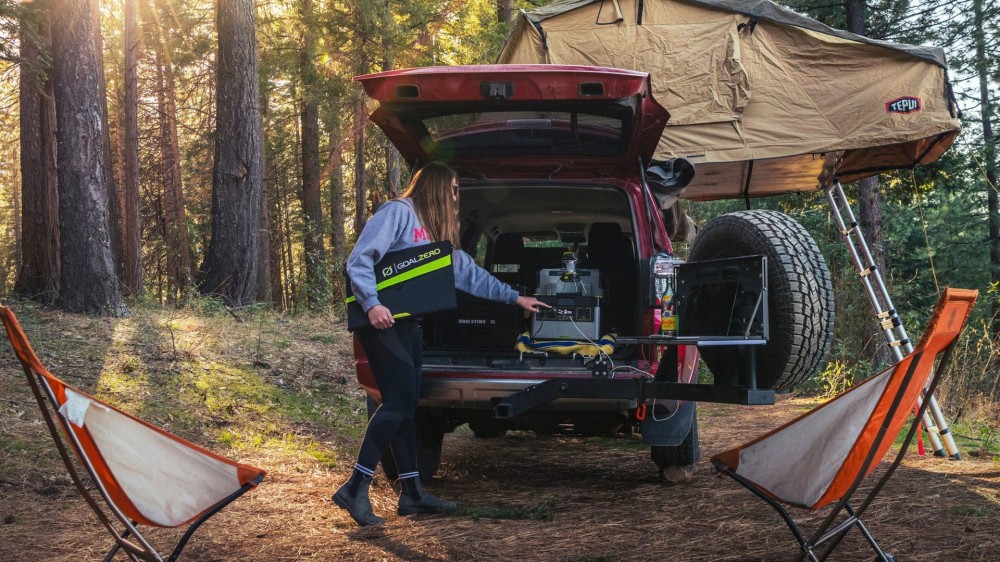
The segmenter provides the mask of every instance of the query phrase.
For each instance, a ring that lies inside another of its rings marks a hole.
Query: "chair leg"
[[[119,551],[123,551],[132,562],[162,561],[158,553],[154,551],[143,550],[134,544],[128,541],[128,548],[123,548],[123,542],[131,536],[131,530],[127,528],[116,537],[116,542],[102,562],[111,562]],[[136,524],[133,520],[131,523]]]
[[[872,535],[858,515],[850,504],[845,504],[844,509],[848,515],[848,518],[838,526],[838,528],[827,534],[812,546],[816,546],[828,542],[830,543],[819,559],[821,562],[826,560],[838,546],[851,527],[857,527],[876,554],[876,560],[883,562],[893,562],[893,555],[885,553],[877,543]]]
[[[839,524],[838,528],[826,534],[814,543],[807,541],[801,531],[786,510],[781,505],[734,472],[727,468],[723,468],[722,473],[726,474],[756,495],[778,512],[800,545],[800,554],[794,559],[798,562],[806,559],[812,562],[822,562],[829,556],[852,526],[857,526],[860,531],[877,555],[876,561],[884,562],[894,562],[894,558],[882,550],[849,503],[843,502],[843,507],[849,518]],[[831,540],[830,546],[819,556],[814,552],[815,548]]]
[[[119,550],[120,550],[121,546],[117,541],[114,545],[103,560],[103,562],[111,562]]]
[[[876,560],[883,562],[893,562],[893,556],[884,552],[877,543],[869,531],[859,518],[856,523],[857,526],[865,538],[877,555]],[[846,506],[850,516],[854,516],[854,511],[850,506]]]
[[[211,509],[205,513],[190,525],[167,560],[167,562],[175,562],[179,557],[181,552],[196,530],[211,517],[258,484],[262,481],[264,475],[260,475],[251,482],[243,486],[235,492],[217,504]]]
[[[850,505],[845,502],[845,506],[850,516],[858,518],[859,525],[866,538],[876,552],[878,560],[893,560],[892,556],[885,553],[877,546],[870,534],[860,521],[861,516],[886,484],[902,461],[919,428],[920,421],[928,406],[928,402],[924,401],[916,413],[899,451],[886,471],[860,505],[856,513]],[[928,391],[928,395],[933,395],[941,379],[941,375],[949,365],[952,356],[953,346],[949,346],[945,352],[932,376]],[[822,558],[826,558],[838,544],[842,536],[834,539]]]
[[[729,468],[716,464],[717,468],[721,469],[722,473],[727,475],[756,495],[774,509],[782,518],[800,546],[800,552],[795,561],[800,561],[807,558],[811,562],[820,562],[813,551],[813,549],[807,542],[803,534],[787,511],[781,505],[758,489],[751,483],[737,474]]]

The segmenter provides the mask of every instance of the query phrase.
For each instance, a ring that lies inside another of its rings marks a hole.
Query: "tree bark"
[[[847,26],[848,31],[861,35],[867,35],[867,25],[865,15],[865,0],[844,0],[845,13]]]
[[[386,137],[384,145],[386,173],[386,192],[389,199],[397,197],[401,191],[401,181],[400,154],[390,140]],[[393,50],[392,46],[387,44],[386,49],[389,53],[383,63],[383,71],[394,70],[394,62],[391,54]]]
[[[298,290],[297,285],[291,234],[291,223],[289,205],[282,192],[277,189],[278,195],[279,207],[281,215],[280,219],[283,224],[281,230],[284,243],[281,248],[284,277],[287,281],[287,287],[285,287],[284,297],[285,307],[291,309],[296,308]]]
[[[268,175],[264,181],[266,188],[262,196],[263,204],[267,209],[267,246],[266,250],[268,254],[267,277],[265,281],[268,285],[267,298],[277,310],[285,310],[283,287],[281,252],[282,236],[280,229],[281,222],[279,214],[271,212],[276,208],[274,190],[274,183]]]
[[[216,89],[216,134],[212,194],[212,235],[200,273],[200,288],[202,293],[222,296],[231,306],[242,306],[252,303],[255,296],[259,262],[259,230],[263,148],[258,77],[258,62],[253,0],[219,0],[217,10],[218,47]]]
[[[262,148],[261,173],[260,220],[258,258],[259,262],[256,298],[257,302],[271,302],[276,308],[280,309],[280,298],[276,298],[275,287],[280,287],[280,275],[278,286],[273,283],[274,266],[271,222],[269,208],[270,194],[274,184],[269,169],[265,143]],[[266,123],[269,110],[269,98],[267,92],[262,90],[260,101],[262,123]]]
[[[280,308],[280,299],[275,300],[273,291],[272,250],[271,225],[268,203],[272,183],[269,177],[266,157],[262,164],[262,173],[260,207],[260,224],[258,256],[259,263],[256,298],[256,302],[270,302]]]
[[[354,232],[355,238],[359,235],[365,224],[367,217],[367,207],[366,186],[367,178],[365,153],[367,114],[364,94],[359,85],[355,89],[354,111],[352,127],[354,147],[354,193],[355,203]]]
[[[313,14],[312,0],[302,0],[301,11],[303,31],[303,46],[300,52],[301,100],[302,107],[301,122],[302,135],[301,158],[303,183],[301,201],[304,217],[304,244],[306,272],[306,302],[310,308],[323,303],[327,300],[328,290],[325,251],[323,240],[323,213],[321,201],[319,147],[319,125],[317,97],[318,92],[315,67],[316,39],[312,26]]]
[[[343,152],[344,148],[339,123],[331,127],[330,136],[330,145],[331,149],[329,154],[330,166],[331,236],[331,244],[333,257],[339,266],[346,258],[346,239],[344,226],[346,217],[345,208],[343,167]]]
[[[125,22],[124,44],[125,80],[125,97],[123,109],[124,119],[124,152],[122,160],[124,171],[123,197],[124,201],[123,274],[124,287],[132,296],[142,293],[142,280],[139,199],[138,122],[137,70],[140,41],[138,32],[136,0],[124,0]]]
[[[101,33],[99,0],[88,0],[91,5],[90,12],[92,19],[92,28],[97,67],[99,71],[97,76],[99,103],[98,105],[103,126],[101,157],[101,164],[104,168],[104,173],[109,202],[108,225],[112,254],[116,272],[120,283],[124,279],[123,272],[123,255],[121,230],[121,211],[118,204],[119,200],[118,191],[112,171],[112,153],[105,77],[104,73],[103,40]]]
[[[886,266],[886,252],[881,201],[880,184],[878,176],[873,176],[859,181],[859,224],[868,244],[874,264],[888,288],[890,282]],[[889,348],[886,344],[885,337],[877,319],[871,316],[866,324],[868,328],[863,335],[862,348],[866,357],[870,357],[875,366],[886,364],[891,360]]]
[[[160,132],[159,144],[161,157],[162,188],[161,207],[163,214],[162,234],[165,245],[167,282],[167,301],[173,303],[185,297],[193,285],[192,278],[191,244],[188,232],[177,126],[176,89],[172,58],[163,19],[157,18],[154,36],[156,40],[155,60],[157,72],[157,102]],[[161,11],[159,7],[154,7],[155,12]]]
[[[74,0],[53,0],[52,5],[53,79],[56,103],[58,154],[60,249],[61,265],[59,306],[69,311],[119,316],[128,312],[122,301],[118,276],[111,245],[110,218],[110,202],[103,139],[107,138],[106,123],[101,108],[104,103],[100,98],[100,74],[90,2]]]
[[[50,31],[47,11],[35,8],[28,12],[22,22],[20,84],[20,160],[22,182],[21,191],[22,201],[20,250],[21,254],[20,267],[14,289],[15,294],[49,303],[54,302],[59,291],[59,239],[58,188],[56,162],[55,106],[53,88],[49,70],[43,63],[42,54],[50,51]]]
[[[1000,285],[1000,201],[997,194],[998,184],[996,145],[992,125],[992,102],[990,98],[989,79],[990,62],[987,54],[986,33],[985,24],[986,20],[983,0],[973,0],[974,22],[973,37],[975,45],[975,67],[978,78],[980,98],[980,117],[983,134],[984,150],[983,160],[987,178],[988,232],[989,239],[991,279],[994,286]],[[991,305],[992,318],[991,331],[994,341],[1000,340],[1000,297],[993,293]]]
[[[343,161],[343,140],[341,136],[341,123],[335,117],[334,122],[330,124],[329,142],[330,150],[328,159],[330,199],[331,207],[330,219],[331,223],[331,257],[334,267],[333,275],[342,280],[342,265],[346,257],[346,241],[344,228],[345,218],[344,182],[342,169]],[[341,299],[346,295],[340,294]],[[341,291],[344,285],[340,284]]]
[[[507,23],[511,21],[513,17],[513,9],[511,0],[496,0],[498,20],[499,23]]]

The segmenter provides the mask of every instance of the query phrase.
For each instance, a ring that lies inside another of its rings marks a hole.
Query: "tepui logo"
[[[886,103],[886,111],[890,113],[897,113],[906,114],[922,110],[921,109],[921,102],[920,98],[909,96],[905,96]]]

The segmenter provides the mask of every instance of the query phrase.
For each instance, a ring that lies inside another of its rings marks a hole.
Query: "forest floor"
[[[348,476],[363,427],[364,397],[354,381],[350,340],[340,323],[320,317],[288,318],[268,313],[248,313],[243,323],[219,310],[171,312],[152,307],[120,320],[90,318],[14,303],[14,308],[42,361],[56,375],[124,409],[220,453],[269,471],[262,486],[216,515],[196,533],[181,560],[401,560],[410,561],[485,560],[623,561],[630,560],[783,560],[793,559],[797,547],[778,515],[744,489],[714,474],[706,457],[747,440],[816,405],[814,399],[784,396],[775,406],[753,407],[701,404],[698,411],[702,456],[689,482],[673,485],[661,480],[639,435],[584,437],[513,432],[500,439],[477,439],[464,426],[446,437],[440,473],[427,487],[435,494],[459,502],[460,510],[451,516],[395,516],[396,493],[379,471],[372,492],[374,509],[388,520],[378,528],[360,528],[330,502],[330,494]],[[100,560],[111,545],[104,530],[75,490],[60,463],[16,360],[5,343],[0,354],[0,560]],[[865,518],[884,548],[902,560],[997,560],[1000,549],[1000,457],[968,451],[960,463],[910,453]],[[867,544],[853,531],[844,541],[833,560],[872,560]],[[158,530],[149,534],[154,544],[168,544],[178,532]],[[808,524],[822,516],[795,511]]]

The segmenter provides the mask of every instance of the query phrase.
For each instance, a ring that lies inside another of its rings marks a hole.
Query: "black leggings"
[[[422,331],[416,320],[400,319],[390,329],[380,330],[368,327],[355,332],[366,354],[383,401],[369,421],[356,463],[373,471],[387,448],[391,447],[399,475],[411,475],[417,471],[417,439],[414,416],[420,392],[422,360]]]

